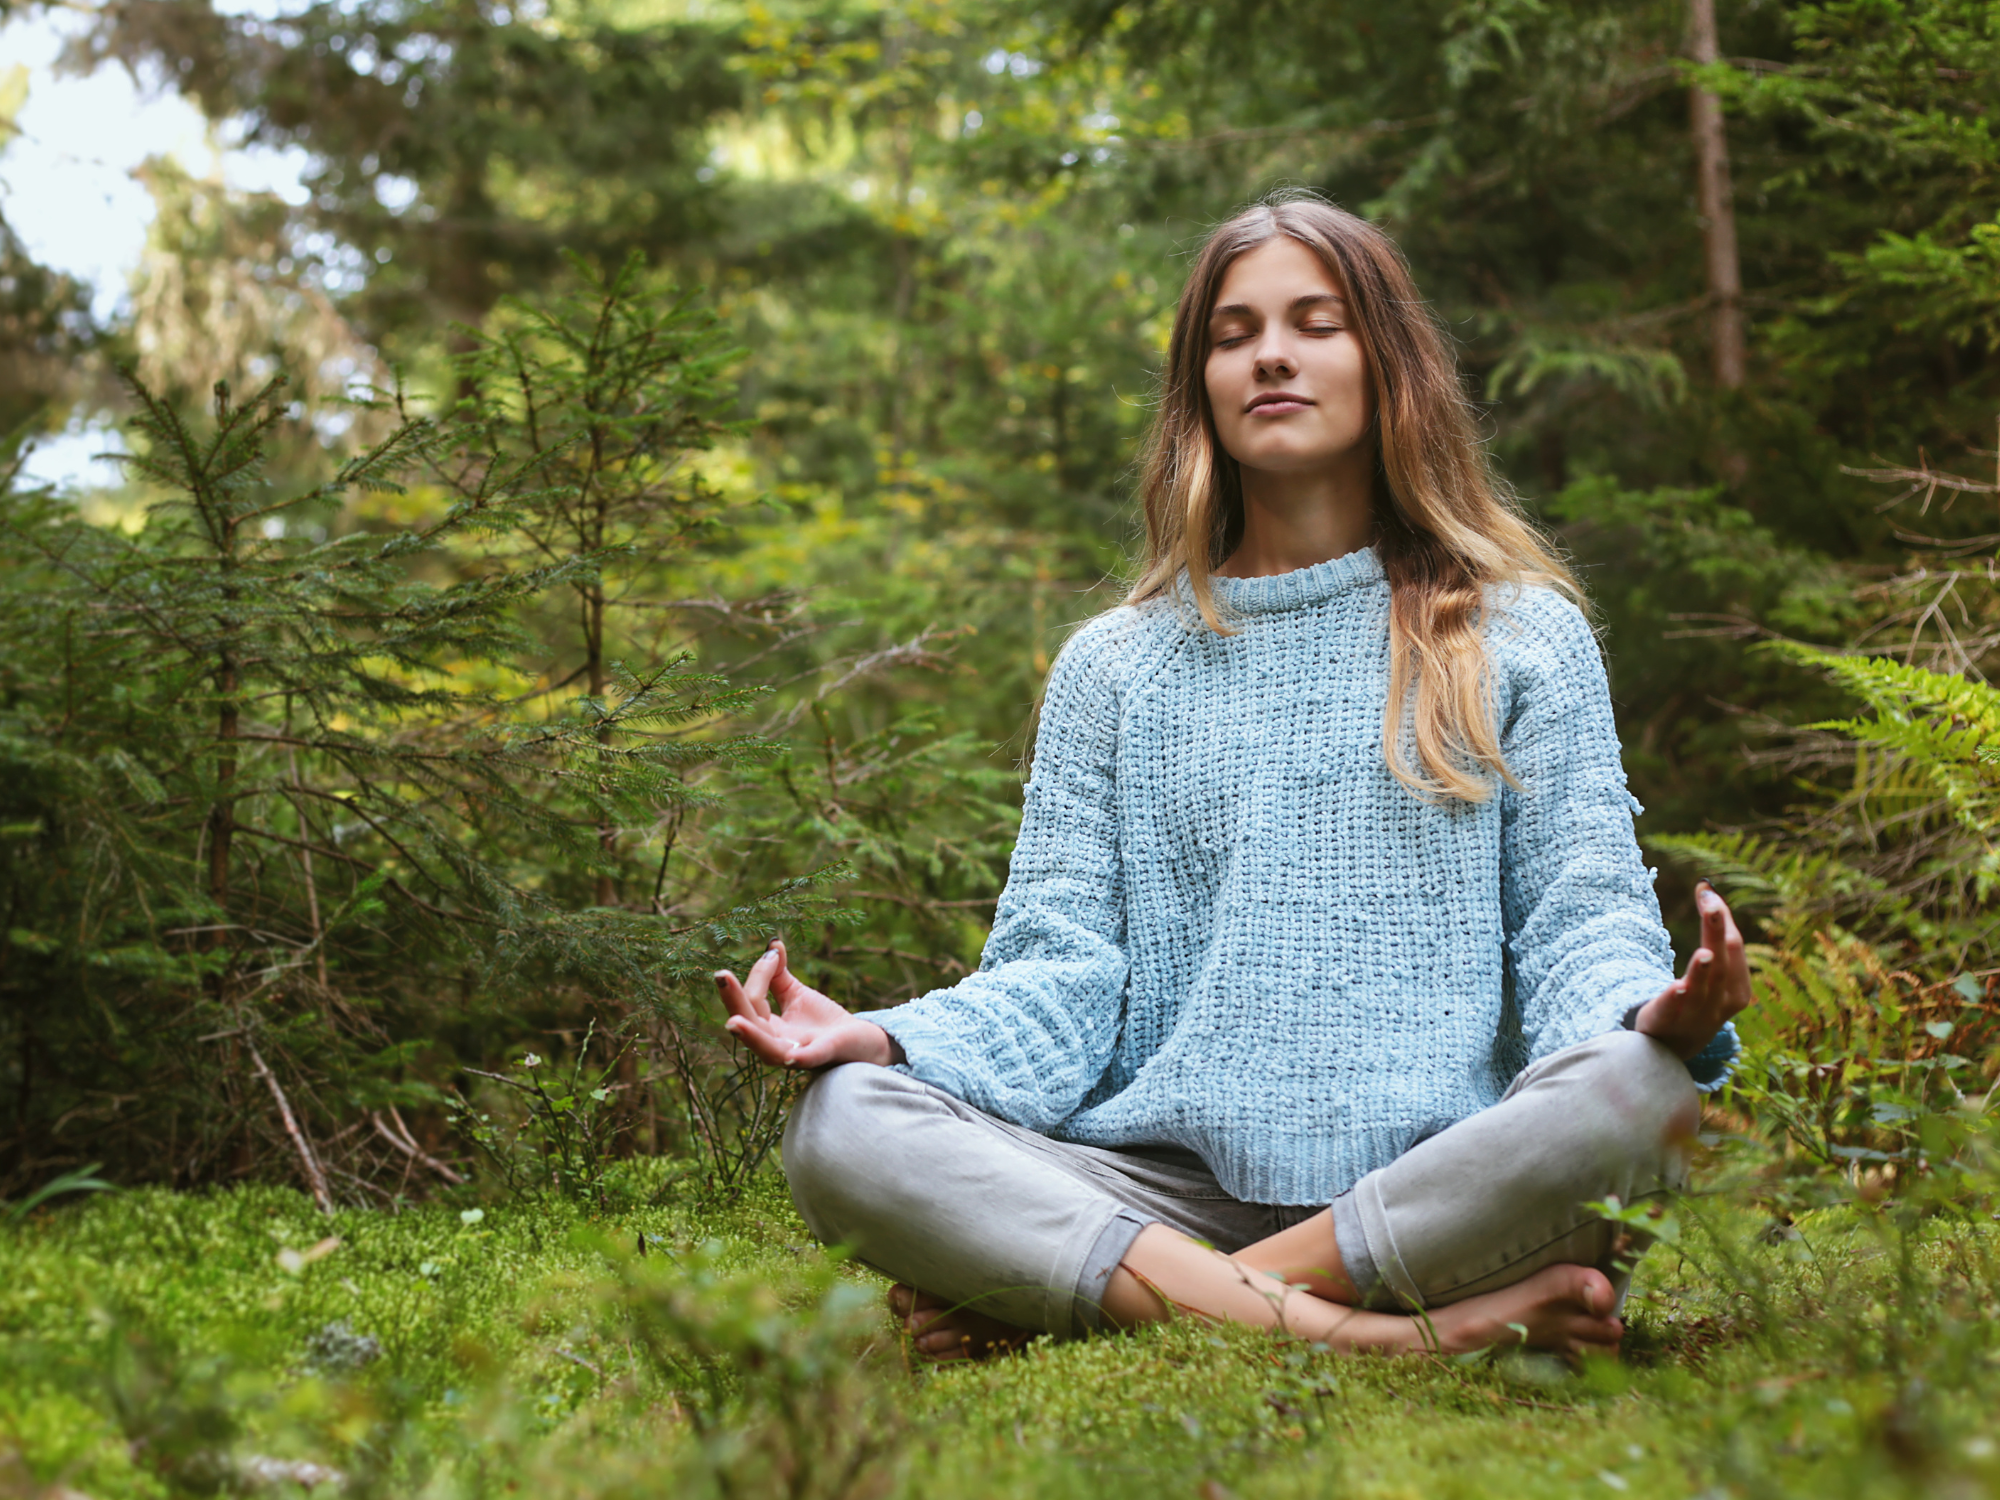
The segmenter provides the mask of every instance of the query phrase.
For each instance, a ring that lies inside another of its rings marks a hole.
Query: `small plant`
[[[874,1288],[839,1275],[837,1264],[822,1259],[785,1298],[767,1276],[742,1271],[720,1243],[708,1243],[663,1257],[614,1256],[615,1274],[599,1288],[609,1328],[623,1339],[685,1417],[696,1440],[687,1457],[687,1478],[697,1493],[785,1496],[789,1500],[835,1500],[883,1492],[888,1456],[896,1450],[903,1426],[894,1393],[869,1355],[881,1349],[869,1340],[880,1328],[880,1304]]]
[[[16,1203],[0,1202],[0,1221],[12,1226],[22,1223],[37,1208],[56,1197],[75,1192],[116,1192],[116,1185],[97,1177],[101,1164],[93,1163],[88,1166],[65,1173],[47,1182]]]
[[[609,1206],[608,1175],[619,1138],[627,1128],[614,1101],[621,1085],[614,1081],[619,1062],[629,1048],[621,1048],[608,1064],[594,1072],[586,1069],[594,1021],[565,1074],[532,1050],[523,1054],[511,1074],[468,1068],[468,1073],[490,1080],[508,1092],[520,1113],[510,1120],[460,1097],[453,1119],[466,1138],[492,1162],[511,1195],[522,1201],[549,1193],[606,1210]]]
[[[790,1106],[806,1082],[796,1074],[776,1072],[731,1039],[725,1044],[709,1038],[690,1037],[680,1027],[662,1027],[674,1087],[678,1092],[697,1162],[701,1189],[715,1199],[739,1198],[781,1139]]]

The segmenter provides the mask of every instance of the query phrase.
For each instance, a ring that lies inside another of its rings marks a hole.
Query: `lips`
[[[1267,392],[1257,396],[1245,407],[1246,412],[1252,412],[1271,407],[1280,407],[1287,411],[1300,409],[1315,404],[1308,398],[1291,392]]]

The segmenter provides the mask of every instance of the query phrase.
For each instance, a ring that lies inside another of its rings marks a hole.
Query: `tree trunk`
[[[218,715],[217,797],[210,814],[209,869],[209,893],[219,908],[226,912],[234,822],[233,787],[237,769],[238,741],[240,737],[240,711],[235,696],[239,682],[233,657],[225,652],[216,680],[223,699]]]
[[[1704,232],[1707,281],[1710,301],[1713,368],[1717,386],[1732,391],[1744,384],[1746,360],[1741,281],[1727,147],[1721,101],[1713,91],[1698,87],[1690,90],[1690,119],[1698,172],[1698,205]],[[1688,0],[1691,56],[1697,64],[1712,64],[1720,60],[1713,0]]]
[[[587,668],[589,690],[594,700],[603,704],[608,683],[604,658],[605,594],[601,584],[591,586],[585,597]],[[607,871],[599,873],[596,879],[595,904],[605,908],[613,905],[617,897],[613,875]],[[598,831],[600,846],[607,859],[613,855],[616,843],[616,829],[608,824],[601,824]],[[598,741],[608,749],[614,736],[607,726],[598,731]],[[601,528],[597,545],[603,545]],[[600,790],[609,784],[600,779]]]

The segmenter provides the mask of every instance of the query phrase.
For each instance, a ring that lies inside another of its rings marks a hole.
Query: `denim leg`
[[[1576,1263],[1604,1269],[1622,1296],[1638,1246],[1621,1240],[1620,1230],[1582,1206],[1612,1196],[1629,1205],[1675,1190],[1683,1183],[1698,1120],[1698,1096],[1684,1065],[1663,1045],[1636,1032],[1619,1030],[1566,1049],[1523,1071],[1500,1103],[1423,1141],[1395,1161],[1366,1175],[1331,1208],[1342,1257],[1367,1306],[1391,1310],[1443,1305],[1512,1284],[1553,1263]]]
[[[883,1274],[1019,1326],[1069,1337],[1095,1329],[1104,1288],[1140,1230],[1156,1220],[1230,1250],[1273,1231],[1274,1209],[1232,1200],[1197,1161],[1180,1153],[1115,1152],[1057,1141],[993,1118],[898,1071],[848,1063],[817,1077],[795,1107],[784,1137],[783,1162],[800,1215],[823,1243],[845,1245]]]

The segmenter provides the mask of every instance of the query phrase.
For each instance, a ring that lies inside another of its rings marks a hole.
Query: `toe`
[[[971,1358],[971,1351],[968,1340],[955,1330],[940,1330],[925,1335],[916,1341],[918,1346],[928,1357],[940,1362],[953,1362]]]
[[[1614,1351],[1622,1337],[1623,1325],[1617,1318],[1573,1318],[1567,1331],[1567,1341],[1575,1350]]]
[[[1595,1318],[1608,1318],[1615,1305],[1616,1295],[1608,1279],[1603,1273],[1592,1268],[1581,1268],[1578,1280],[1577,1295],[1579,1303]]]

